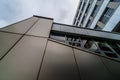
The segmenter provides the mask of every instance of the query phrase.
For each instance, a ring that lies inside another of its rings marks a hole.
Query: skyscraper
[[[120,80],[120,34],[102,31],[97,31],[89,29],[79,28],[76,27],[72,25],[68,25],[64,24],[54,23],[52,18],[41,17],[36,15],[32,17],[21,21],[16,23],[0,29],[0,80]],[[94,42],[95,44],[93,44],[93,40]]]
[[[116,32],[120,32],[120,13],[119,15],[120,9],[120,0],[80,0],[79,5],[77,10],[76,15],[74,19],[73,25],[80,27],[88,28],[98,30],[102,30],[112,32],[112,31]]]

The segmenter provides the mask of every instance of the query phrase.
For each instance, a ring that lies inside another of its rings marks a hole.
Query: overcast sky
[[[0,0],[0,27],[2,27],[16,22],[32,16],[33,15],[38,15],[48,17],[54,18],[54,22],[69,24],[72,24],[73,22],[74,16],[76,12],[77,7],[79,2],[79,0]]]

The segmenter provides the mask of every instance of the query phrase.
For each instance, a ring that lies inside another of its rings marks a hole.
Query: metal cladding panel
[[[108,69],[116,79],[114,80],[120,80],[120,62],[115,62],[115,61],[104,58],[102,58],[102,59],[104,63]]]
[[[8,51],[19,39],[22,35],[11,34],[9,33],[0,32],[0,60]]]
[[[85,52],[80,50],[74,49],[75,56],[77,61],[77,63],[79,67],[80,75],[82,80],[114,80],[111,76],[111,74],[107,70],[98,56]]]
[[[103,38],[113,39],[116,40],[120,40],[120,34],[109,33],[105,32],[95,31],[91,30],[87,30],[87,31],[89,35],[89,36],[93,36]]]
[[[59,25],[56,24],[53,24],[52,30],[61,31],[61,25],[57,24]]]
[[[49,37],[50,32],[52,25],[52,21],[54,20],[40,18],[40,20],[32,27],[30,31],[29,30],[27,34],[37,36]]]
[[[80,34],[87,35],[88,34],[87,30],[76,28],[74,28],[76,34]]]
[[[78,28],[69,26],[65,26],[63,25],[59,26],[58,24],[56,25],[55,23],[52,29],[52,30],[57,31],[63,33],[61,32],[71,33],[77,35],[75,34],[87,36],[93,37],[97,38],[96,37],[103,39],[106,38],[104,39],[109,39],[116,40],[120,41],[120,34],[111,33],[99,31],[92,30],[88,29]]]
[[[47,41],[48,40],[44,38],[30,37],[27,36],[23,37],[21,41],[5,56],[0,62],[0,80],[36,80],[39,69],[43,55],[45,47]]]
[[[61,31],[74,33],[74,28],[73,27],[63,26],[62,24],[61,29]]]
[[[31,17],[31,18],[21,21],[17,23],[11,25],[7,27],[1,28],[0,30],[5,31],[19,33],[24,34],[31,26],[32,28],[32,25],[39,19],[36,17]]]
[[[61,44],[50,41],[48,41],[48,45],[47,46],[46,51],[43,62],[41,70],[39,77],[39,80],[80,80],[79,77],[78,72],[76,67],[76,63],[75,62],[73,53],[72,48],[66,46]]]

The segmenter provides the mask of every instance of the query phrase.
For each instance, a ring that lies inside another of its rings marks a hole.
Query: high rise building
[[[74,19],[73,25],[80,27],[88,28],[98,30],[102,30],[112,32],[112,31],[115,32],[120,32],[120,13],[119,15],[120,9],[120,0],[80,0],[79,5],[77,10],[76,15]]]
[[[81,27],[79,28],[75,26],[56,23],[54,23],[52,18],[41,17],[36,15],[32,17],[21,21],[16,23],[0,29],[0,80],[120,80],[120,34],[103,31],[97,31],[89,29],[86,29]]]
[[[74,20],[73,25],[79,27],[86,28],[99,31],[99,30],[101,31],[116,32],[120,32],[120,13],[119,15],[120,9],[120,0],[80,0],[76,14]],[[84,46],[89,44],[89,46],[94,46],[93,45],[93,44],[97,44],[98,47],[100,47],[102,46],[98,44],[102,44],[98,42],[96,43],[95,41],[83,40],[84,44]],[[90,48],[92,47],[88,47]]]

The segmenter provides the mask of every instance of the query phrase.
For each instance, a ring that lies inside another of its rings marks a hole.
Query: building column
[[[82,2],[81,6],[78,12],[78,16],[77,16],[75,24],[77,26],[76,24],[80,15],[82,7],[83,7],[84,1],[85,0],[80,1]]]
[[[91,14],[93,11],[96,4],[97,0],[94,0],[92,4],[91,3],[91,7],[88,13],[88,15],[87,15],[82,27],[85,27],[86,26]]]
[[[81,22],[82,21],[86,10],[89,3],[89,0],[86,0],[85,8],[83,5],[84,8],[79,22],[78,26],[80,26]]]
[[[97,14],[92,23],[90,27],[92,29],[94,29],[98,21],[102,15],[108,4],[110,0],[103,0],[103,2]]]

